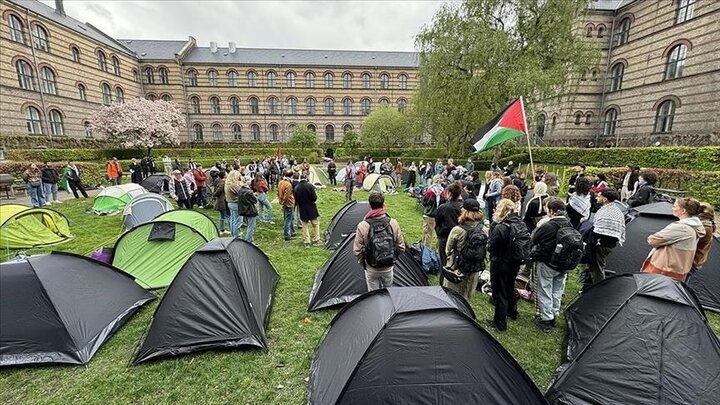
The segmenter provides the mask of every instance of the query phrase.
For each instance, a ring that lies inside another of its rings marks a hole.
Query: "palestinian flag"
[[[527,133],[527,126],[522,97],[515,100],[491,121],[478,130],[472,137],[471,142],[476,152],[480,152],[491,148],[508,140],[519,137]]]

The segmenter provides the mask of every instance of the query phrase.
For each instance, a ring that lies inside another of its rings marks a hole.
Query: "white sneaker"
[[[48,206],[52,205],[52,203],[51,202],[47,202],[43,205]]]
[[[55,200],[53,203],[57,204],[61,204],[63,202],[59,200]]]

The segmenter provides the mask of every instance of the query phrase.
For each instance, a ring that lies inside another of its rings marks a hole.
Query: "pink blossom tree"
[[[185,119],[180,110],[174,103],[160,100],[152,101],[142,98],[137,98],[123,103],[116,103],[102,108],[94,113],[91,118],[92,130],[104,133],[108,140],[119,142],[122,147],[147,149],[149,155],[152,148],[166,144],[179,145],[179,134],[181,129],[185,127]]]

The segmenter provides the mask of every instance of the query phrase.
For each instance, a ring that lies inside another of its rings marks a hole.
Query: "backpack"
[[[466,231],[465,242],[462,247],[456,255],[455,260],[455,267],[463,273],[472,273],[484,271],[485,266],[485,259],[487,251],[487,236],[483,230],[480,223],[473,227],[460,225]]]
[[[525,224],[521,222],[509,222],[508,225],[511,231],[512,239],[510,245],[510,256],[508,259],[509,262],[515,264],[522,264],[526,263],[530,260],[531,240],[531,235]]]
[[[585,244],[579,231],[570,226],[561,226],[556,233],[556,246],[554,251],[551,256],[549,264],[553,269],[563,272],[573,270],[580,262],[583,256],[585,249]]]
[[[370,227],[368,237],[368,243],[365,249],[365,261],[367,265],[376,268],[388,267],[393,265],[395,259],[394,236],[390,223],[390,218],[386,216],[385,217],[366,219]]]

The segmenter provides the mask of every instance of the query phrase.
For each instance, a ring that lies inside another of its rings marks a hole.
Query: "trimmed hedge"
[[[83,184],[101,184],[105,182],[105,166],[96,163],[86,162],[79,162],[75,165],[83,171]],[[11,162],[0,162],[0,173],[7,174],[11,174],[17,180],[21,181],[23,172],[29,167],[31,163],[36,163],[29,161],[15,161]],[[65,162],[51,162],[50,165],[61,173],[66,164]]]

